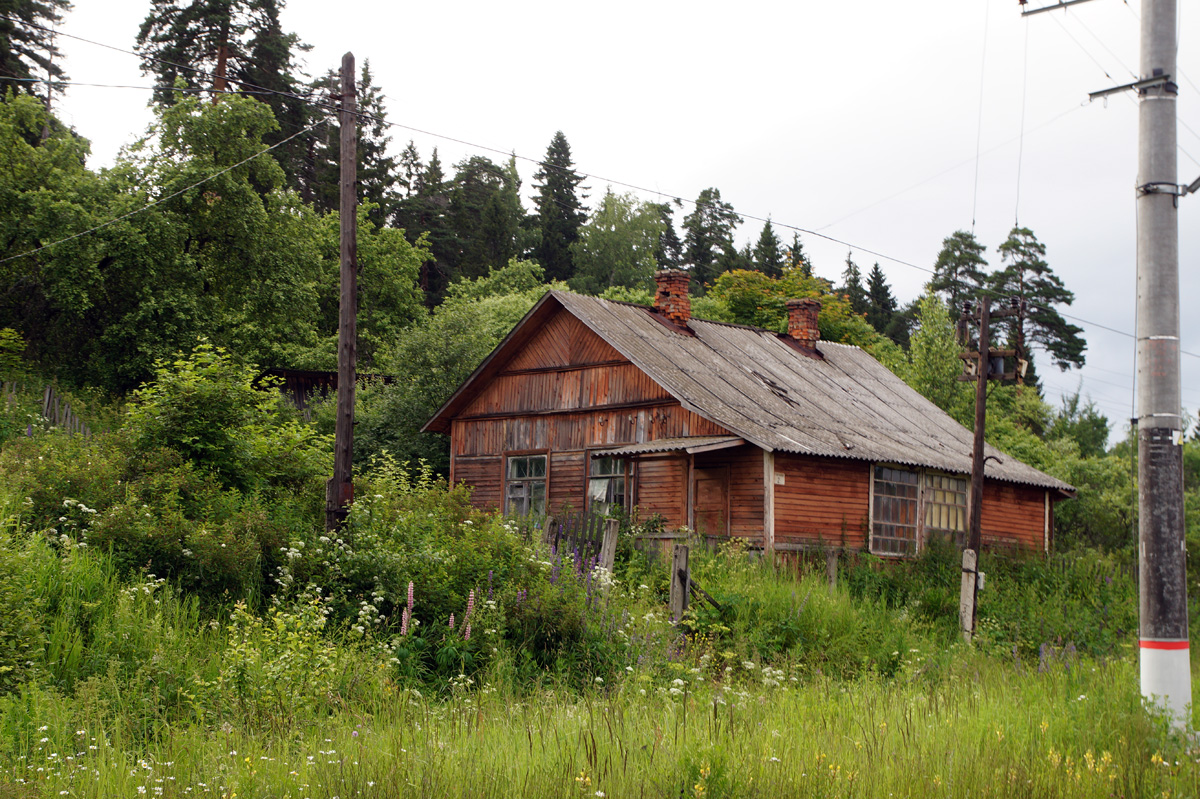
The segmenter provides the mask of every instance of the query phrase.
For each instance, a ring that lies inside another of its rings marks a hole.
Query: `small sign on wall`
[[[785,475],[777,472],[774,476],[774,485],[785,485]]]

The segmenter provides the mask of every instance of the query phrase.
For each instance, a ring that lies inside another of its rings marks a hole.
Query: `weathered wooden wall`
[[[577,511],[585,508],[588,451],[595,448],[684,436],[728,434],[727,430],[687,410],[661,388],[570,314],[561,310],[502,367],[497,375],[452,423],[452,480],[475,485],[474,504],[481,508],[503,507],[503,454],[515,452],[552,452],[547,483],[548,509],[554,512],[568,505]],[[633,500],[643,507],[644,517],[660,512],[673,527],[686,523],[687,470],[677,458],[640,464],[642,477],[636,483],[643,493]]]
[[[821,545],[857,549],[867,547],[870,464],[860,461],[820,459],[777,452],[775,460],[775,473],[783,476],[783,485],[775,484],[775,544]]]
[[[688,461],[685,457],[675,454],[664,454],[664,456],[640,459],[635,466],[633,502],[638,506],[641,520],[647,520],[657,513],[663,517],[666,529],[674,530],[688,523],[687,498]]]
[[[989,481],[985,484],[982,514],[982,542],[985,547],[1014,547],[1032,551],[1042,551],[1044,544],[1045,520],[1045,489]]]
[[[731,536],[748,538],[755,545],[763,544],[764,494],[762,449],[751,445],[745,446],[695,455],[696,470],[728,467],[729,517],[729,532]]]

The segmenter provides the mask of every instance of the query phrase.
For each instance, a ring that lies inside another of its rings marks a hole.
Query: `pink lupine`
[[[475,597],[474,589],[470,589],[469,594],[466,612],[464,617],[464,621],[468,620],[472,613],[474,607]]]
[[[454,629],[455,625],[455,617],[453,613],[452,613],[449,618],[449,627],[450,629]]]
[[[402,613],[402,617],[401,636],[406,636],[408,633],[409,624],[411,617],[411,611],[407,606]]]
[[[414,604],[414,585],[412,581],[408,582],[407,595],[407,606],[411,612]]]
[[[464,641],[468,641],[470,638],[471,630],[471,626],[469,622],[465,624],[464,633]]]

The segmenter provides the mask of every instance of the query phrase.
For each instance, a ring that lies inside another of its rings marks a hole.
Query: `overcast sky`
[[[1134,339],[1096,327],[1095,323],[1131,334],[1134,330],[1136,105],[1131,95],[1088,104],[1087,93],[1136,79],[1140,1],[1100,0],[1022,19],[1017,0],[870,0],[818,3],[611,0],[603,5],[532,1],[396,3],[379,0],[290,0],[283,25],[313,47],[305,58],[309,75],[323,74],[348,50],[369,63],[387,101],[396,150],[413,138],[424,159],[436,146],[447,167],[475,153],[501,158],[477,145],[539,159],[556,130],[564,131],[594,201],[612,180],[645,188],[644,199],[691,198],[712,185],[746,217],[771,217],[786,242],[796,226],[820,276],[839,280],[848,249],[865,273],[878,260],[902,302],[916,297],[930,274],[902,262],[931,269],[944,236],[973,226],[994,269],[1001,265],[995,250],[1018,220],[1047,246],[1047,261],[1077,297],[1068,312],[1086,329],[1087,367],[1061,374],[1042,355],[1037,362],[1051,405],[1081,385],[1121,432],[1131,415]],[[149,125],[147,90],[76,87],[67,92],[59,113],[93,144],[92,167],[105,166]],[[59,30],[129,51],[150,4],[144,0],[78,0]],[[1179,180],[1187,184],[1200,175],[1200,51],[1190,46],[1191,18],[1180,22]],[[65,69],[74,81],[149,86],[134,56],[61,37]],[[1200,354],[1200,315],[1189,311],[1197,303],[1200,196],[1180,202],[1183,350]],[[1183,356],[1184,407],[1200,411],[1200,357]],[[763,223],[747,218],[738,241],[756,238]],[[535,166],[517,162],[528,194]]]

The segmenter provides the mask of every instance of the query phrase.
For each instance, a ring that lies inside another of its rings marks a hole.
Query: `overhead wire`
[[[0,264],[27,257],[68,242],[91,234],[150,209],[213,180],[270,152],[297,137],[314,129],[320,125],[325,124],[326,120],[320,120],[290,136],[234,164],[224,168],[193,183],[136,209],[74,234],[40,246],[28,251],[0,259]]]
[[[380,124],[455,143],[471,149],[504,155],[548,169],[556,169],[646,194],[665,196],[678,205],[688,204],[698,208],[703,204],[680,196],[632,183],[555,165],[532,157],[393,121],[360,110],[354,115],[361,119],[369,119]],[[195,184],[93,228],[18,255],[0,259],[0,264],[36,253],[91,233],[155,206],[264,154],[326,123],[328,119],[313,124],[250,157]],[[816,237],[841,246],[932,275],[934,270],[897,257],[826,234],[816,229],[774,221],[767,217],[735,211],[741,218],[765,223],[770,220],[777,227]],[[191,72],[200,76],[215,78],[214,74],[201,69],[141,54],[133,51],[59,31],[60,35],[100,47]],[[284,96],[335,113],[340,111],[339,106],[321,102],[299,94],[272,89],[225,76],[228,82],[264,93]],[[1064,318],[1132,338],[1133,334],[1102,324],[1060,312]],[[1181,350],[1182,354],[1200,358],[1200,354]],[[1049,124],[1070,111],[1066,112],[1042,124]],[[980,292],[1001,296],[998,292],[984,290]],[[1028,28],[1026,28],[1026,55],[1028,47]],[[580,206],[575,210],[586,211],[586,207]],[[6,15],[0,15],[0,19],[12,19]],[[35,28],[50,30],[34,24]],[[392,99],[382,94],[381,99]]]

